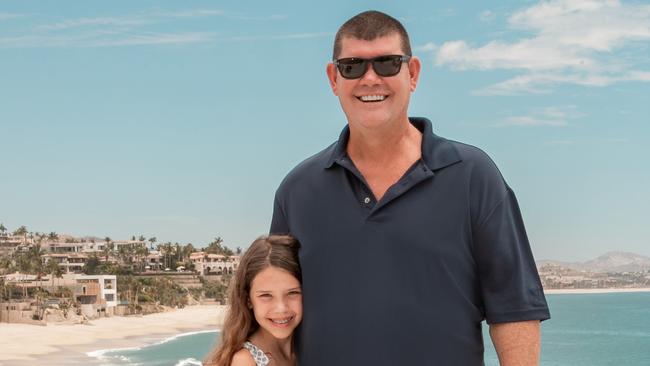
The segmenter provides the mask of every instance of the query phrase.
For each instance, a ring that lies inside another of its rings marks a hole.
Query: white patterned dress
[[[268,365],[270,361],[268,357],[261,349],[250,342],[246,341],[243,345],[243,348],[247,349],[250,353],[254,360],[257,366],[266,366]]]

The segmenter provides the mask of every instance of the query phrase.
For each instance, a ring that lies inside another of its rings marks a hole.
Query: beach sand
[[[198,305],[168,312],[139,316],[101,318],[91,321],[89,325],[63,325],[49,324],[45,326],[0,323],[0,366],[16,365],[41,364],[56,365],[73,364],[73,362],[65,362],[66,358],[79,360],[88,359],[85,353],[101,349],[135,347],[153,343],[172,335],[184,332],[219,329],[222,325],[226,307],[217,305]]]
[[[550,289],[544,290],[544,294],[594,294],[617,293],[645,292],[650,292],[650,288],[609,288],[607,289]]]

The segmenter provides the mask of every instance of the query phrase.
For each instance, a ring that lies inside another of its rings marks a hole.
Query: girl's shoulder
[[[264,353],[264,351],[249,341],[246,341],[243,345],[244,350],[248,351],[249,355],[253,359],[255,366],[267,366],[270,361],[269,357]]]
[[[255,361],[249,350],[245,348],[242,348],[234,354],[230,366],[257,366]]]

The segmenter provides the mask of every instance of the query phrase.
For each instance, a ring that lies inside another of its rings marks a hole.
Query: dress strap
[[[270,361],[268,357],[260,348],[248,341],[246,341],[243,345],[243,347],[249,351],[255,362],[257,366],[266,366],[268,365]]]

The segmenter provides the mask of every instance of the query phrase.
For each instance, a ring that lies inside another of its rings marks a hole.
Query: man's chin
[[[359,128],[365,130],[374,130],[386,128],[392,124],[392,119],[389,114],[376,111],[377,113],[364,113],[363,115],[356,118],[348,118],[349,125],[352,129]]]

